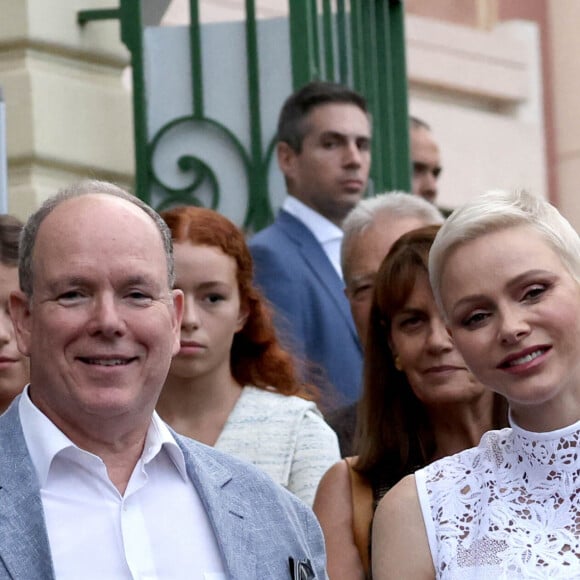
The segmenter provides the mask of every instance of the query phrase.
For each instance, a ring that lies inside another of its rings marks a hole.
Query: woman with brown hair
[[[330,580],[370,578],[370,528],[376,506],[386,491],[406,475],[440,457],[452,454],[477,444],[483,432],[506,423],[505,404],[475,380],[452,341],[436,306],[429,282],[427,266],[430,247],[440,226],[429,226],[406,233],[395,243],[381,265],[376,280],[365,352],[363,394],[360,402],[355,447],[359,455],[335,464],[324,477],[317,492],[314,508],[325,534]]]
[[[275,333],[270,309],[253,283],[253,264],[243,234],[231,221],[214,211],[196,207],[181,207],[161,213],[172,232],[176,274],[176,287],[183,291],[185,299],[184,315],[181,328],[181,350],[174,358],[157,407],[158,412],[176,431],[248,461],[263,469],[274,479],[310,505],[319,481],[326,469],[340,458],[336,436],[323,420],[306,387],[299,379],[290,354],[281,347]]]

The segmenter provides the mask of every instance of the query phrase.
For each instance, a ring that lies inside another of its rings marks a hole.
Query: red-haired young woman
[[[308,504],[312,504],[317,485],[324,472],[340,457],[336,436],[324,421],[315,404],[307,399],[307,393],[295,369],[292,357],[279,343],[274,329],[271,311],[254,285],[252,260],[242,232],[228,219],[211,210],[195,207],[180,207],[161,214],[171,230],[174,246],[176,285],[185,295],[185,308],[181,331],[181,350],[174,358],[158,406],[159,414],[179,432],[253,463]]]

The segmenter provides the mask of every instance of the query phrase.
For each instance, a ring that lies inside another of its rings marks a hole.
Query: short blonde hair
[[[557,254],[568,271],[580,282],[580,238],[575,230],[553,205],[544,199],[533,195],[523,190],[509,192],[505,191],[491,191],[477,197],[455,210],[446,221],[437,235],[431,249],[429,257],[429,275],[434,296],[438,306],[444,314],[440,293],[443,269],[450,254],[458,245],[478,238],[488,233],[511,227],[526,226],[536,231]]]

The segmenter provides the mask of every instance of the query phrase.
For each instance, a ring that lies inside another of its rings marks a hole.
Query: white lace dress
[[[477,447],[438,461],[415,473],[416,484],[437,578],[448,580],[503,579],[580,579],[580,422],[548,434],[527,432],[513,424],[511,428],[486,433]]]

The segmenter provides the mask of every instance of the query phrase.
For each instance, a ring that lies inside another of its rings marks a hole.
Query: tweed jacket
[[[320,480],[329,468],[341,459],[336,435],[322,417],[315,404],[295,396],[286,396],[267,390],[246,386],[228,418],[215,444],[215,448],[250,462],[264,472],[311,507]]]

